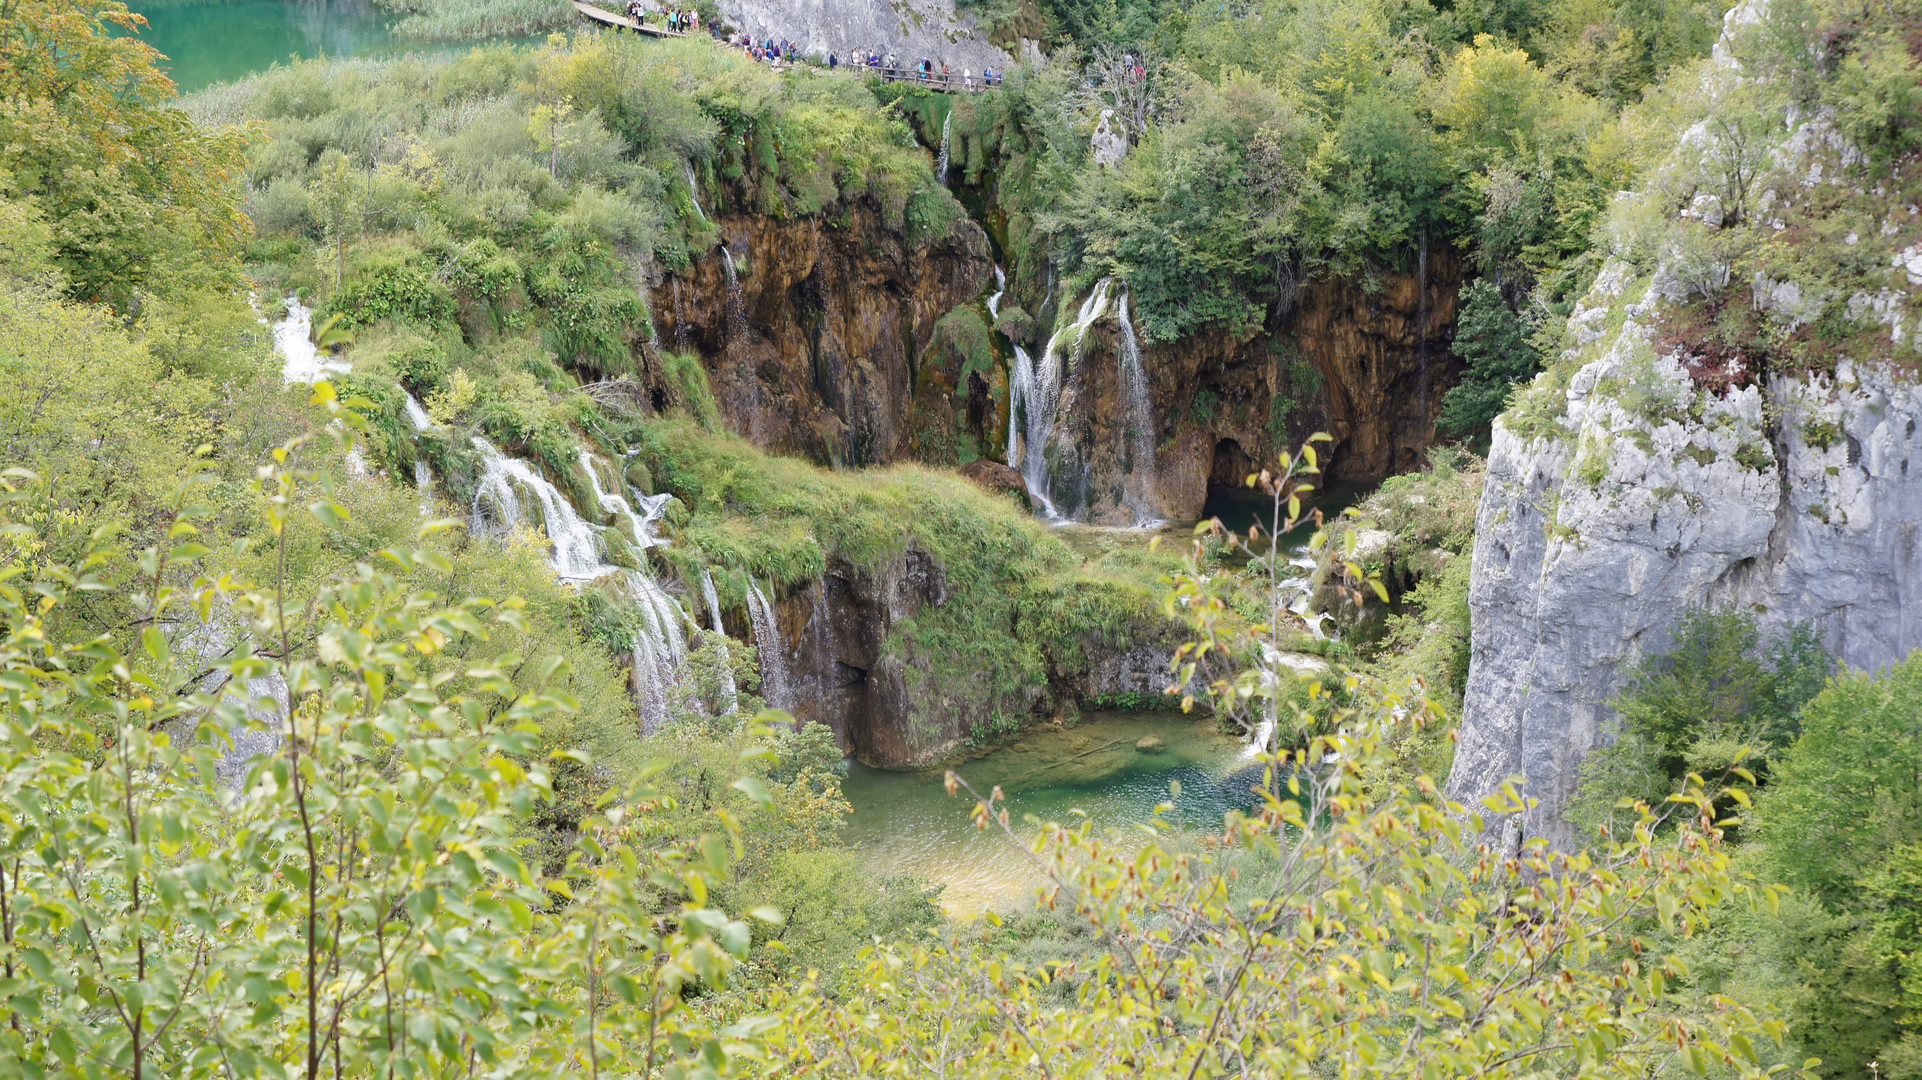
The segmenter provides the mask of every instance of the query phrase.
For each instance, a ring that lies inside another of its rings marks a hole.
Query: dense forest
[[[1697,398],[1667,397],[1652,358],[1597,390],[1731,435],[1669,456],[1775,460],[1721,412],[1767,377],[1834,380],[1888,339],[1894,289],[1922,282],[1916,216],[1922,7],[1815,0],[1721,5],[1645,0],[1272,0],[1212,5],[985,0],[962,7],[995,43],[1032,46],[991,92],[956,96],[804,62],[780,71],[712,41],[584,31],[564,3],[387,4],[419,38],[551,37],[385,59],[298,60],[181,98],[132,9],[116,0],[17,0],[0,8],[0,1012],[0,1071],[25,1077],[877,1076],[1922,1076],[1922,656],[1852,671],[1834,634],[1733,602],[1702,602],[1620,671],[1604,747],[1570,762],[1569,843],[1516,831],[1530,788],[1465,803],[1448,795],[1478,633],[1472,602],[1492,439],[1561,440],[1601,330],[1647,314],[1686,353]],[[1183,354],[1266,364],[1265,397],[1187,388],[1180,418],[1128,417],[1127,475],[1240,409],[1263,440],[1228,469],[1248,514],[1121,530],[1048,521],[1022,454],[1016,363],[1082,362],[1084,346],[1148,368]],[[1445,348],[1421,358],[1419,463],[1342,500],[1319,498],[1339,440],[1319,432],[1330,382],[1290,342],[1315,289],[1350,288],[1365,312],[1409,279],[1422,322],[1442,263],[1456,267]],[[1039,730],[1072,736],[1085,712],[1135,712],[1240,738],[1225,815],[1196,825],[1179,779],[1140,823],[1034,818],[962,764]],[[947,770],[948,811],[1017,850],[1031,888],[998,911],[958,913],[928,877],[878,872],[849,838],[851,767]],[[1754,423],[1863,459],[1853,433],[1777,410]],[[1570,470],[1600,486],[1616,459],[1583,437]]]

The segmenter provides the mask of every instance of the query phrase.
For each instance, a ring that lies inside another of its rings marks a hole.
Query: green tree
[[[1492,421],[1502,410],[1514,385],[1533,376],[1541,367],[1538,354],[1530,342],[1528,325],[1510,308],[1499,287],[1484,277],[1471,282],[1462,292],[1453,351],[1467,366],[1459,382],[1445,393],[1437,424],[1438,430],[1465,438],[1484,441]]]

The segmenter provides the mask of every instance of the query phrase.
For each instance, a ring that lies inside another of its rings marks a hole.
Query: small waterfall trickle
[[[286,317],[271,327],[275,350],[283,359],[283,381],[289,385],[315,383],[325,378],[328,373],[341,373],[350,370],[350,365],[318,349],[312,341],[312,310],[299,302],[297,296],[290,295],[284,299]]]
[[[1107,310],[1113,278],[1102,278],[1084,301],[1072,323],[1058,327],[1050,339],[1041,360],[1022,395],[1024,442],[1019,466],[1031,498],[1037,503],[1044,518],[1057,519],[1059,515],[1051,497],[1051,486],[1045,452],[1049,436],[1054,427],[1065,375],[1079,366],[1088,329]]]
[[[1428,239],[1425,229],[1420,236],[1417,272],[1417,317],[1416,321],[1418,380],[1417,440],[1424,442],[1428,424],[1429,371],[1428,342],[1428,302],[1427,285]]]
[[[423,513],[431,507],[431,501],[427,496],[433,489],[433,476],[432,469],[427,460],[419,455],[417,449],[413,467],[415,486],[423,495],[422,506]],[[428,431],[435,426],[434,421],[417,399],[403,388],[405,412],[416,433]]]
[[[999,304],[1006,290],[1006,279],[1005,270],[997,263],[994,267],[996,283],[995,292],[987,299],[987,306],[989,311],[991,324],[998,319],[998,310]]]
[[[791,710],[793,706],[787,670],[785,645],[771,604],[758,585],[750,577],[748,598],[750,615],[761,665],[763,698],[771,709]]]
[[[690,201],[697,217],[705,223],[708,219],[699,201],[698,193],[699,187],[694,168],[691,162],[684,163],[685,174],[689,189]]]
[[[730,655],[725,644],[726,636],[717,591],[709,568],[703,566],[702,575],[703,598],[711,620],[712,630],[720,640],[717,645],[722,663],[721,675],[722,679],[723,715],[731,715],[738,711],[738,692],[730,664]]]
[[[748,332],[748,325],[745,309],[743,292],[738,279],[735,263],[731,251],[724,244],[720,249],[724,264],[726,292],[726,314],[729,345],[745,344]]]
[[[950,160],[950,132],[952,116],[951,108],[944,118],[937,164],[937,180],[941,185],[946,186]]]
[[[1124,291],[1117,304],[1117,315],[1122,335],[1120,361],[1120,381],[1124,396],[1125,452],[1124,493],[1129,509],[1134,512],[1138,526],[1150,527],[1160,523],[1146,489],[1155,478],[1156,432],[1148,383],[1135,331],[1129,316],[1129,294]]]
[[[688,322],[681,280],[676,276],[673,280],[673,290],[675,309],[675,327],[676,351],[685,355],[689,348]]]

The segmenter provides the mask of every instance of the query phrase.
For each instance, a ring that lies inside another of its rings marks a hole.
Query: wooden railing
[[[881,79],[885,82],[898,82],[923,86],[942,93],[978,93],[999,85],[998,79],[992,86],[978,74],[966,79],[961,74],[922,73],[911,69],[891,68],[844,62],[837,70]],[[581,15],[598,25],[635,31],[657,37],[687,37],[686,31],[670,31],[662,27],[647,25],[627,16],[605,9],[583,0],[572,0],[574,6]],[[792,63],[775,63],[770,65],[775,71],[784,71],[804,65]]]

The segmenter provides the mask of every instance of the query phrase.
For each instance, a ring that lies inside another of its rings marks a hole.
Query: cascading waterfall
[[[1014,358],[1010,377],[1009,414],[1006,461],[1025,473],[1025,460],[1019,455],[1025,422],[1032,412],[1035,372],[1032,358],[1021,345],[1013,346]]]
[[[952,116],[951,108],[944,118],[937,165],[937,179],[940,184],[946,186],[950,160],[950,131]]]
[[[275,350],[283,359],[283,381],[289,385],[315,383],[325,378],[328,373],[342,373],[351,369],[349,364],[317,349],[312,340],[312,310],[299,302],[297,296],[289,295],[284,301],[286,317],[271,327]]]
[[[1031,497],[1039,504],[1043,518],[1057,519],[1059,515],[1050,496],[1051,489],[1045,453],[1048,437],[1054,427],[1065,374],[1079,365],[1087,332],[1094,322],[1107,310],[1113,278],[1102,278],[1084,301],[1072,323],[1058,328],[1049,340],[1041,361],[1021,395],[1024,443],[1019,466]],[[1021,357],[1017,355],[1017,367],[1021,366]]]
[[[770,708],[791,710],[793,706],[789,685],[784,644],[772,606],[758,585],[750,577],[748,598],[750,615],[761,665],[763,697]]]
[[[744,295],[738,279],[734,260],[728,247],[724,245],[720,249],[724,264],[726,291],[726,314],[729,345],[746,342],[748,327],[744,303]]]
[[[708,220],[698,198],[698,184],[694,168],[691,162],[684,163],[686,179],[689,187],[690,202],[699,219],[704,222]]]
[[[542,524],[552,546],[551,563],[558,577],[565,582],[583,582],[616,571],[604,562],[598,535],[560,491],[523,461],[506,455],[481,436],[470,441],[482,459],[483,471],[477,487],[472,513],[472,534],[491,534],[487,512],[491,507],[497,524],[510,530],[520,525],[523,508],[516,487],[532,493],[541,508]]]
[[[1135,514],[1138,527],[1149,527],[1160,523],[1145,489],[1155,477],[1155,428],[1149,388],[1136,334],[1129,315],[1129,294],[1124,291],[1117,304],[1117,315],[1122,335],[1120,362],[1120,381],[1124,396],[1125,447],[1127,458],[1124,474],[1124,493],[1129,507]]]
[[[991,324],[998,319],[998,310],[999,304],[1006,290],[1006,276],[1002,267],[997,263],[994,267],[996,283],[995,292],[987,299],[987,305],[990,315]]]
[[[722,679],[723,715],[731,715],[738,711],[738,692],[730,664],[730,657],[725,642],[726,636],[717,591],[709,568],[703,566],[702,575],[703,598],[712,623],[712,629],[719,640],[717,646],[720,650],[722,665]]]
[[[624,495],[604,489],[596,467],[598,459],[583,449],[579,459],[601,508],[625,520],[640,569],[621,571],[621,587],[641,617],[632,657],[632,687],[642,718],[641,732],[651,735],[667,717],[669,692],[688,652],[681,624],[686,616],[677,602],[650,576],[642,553],[659,543],[652,531],[671,495],[645,496],[635,493],[640,509]],[[728,696],[732,701],[731,679]]]

